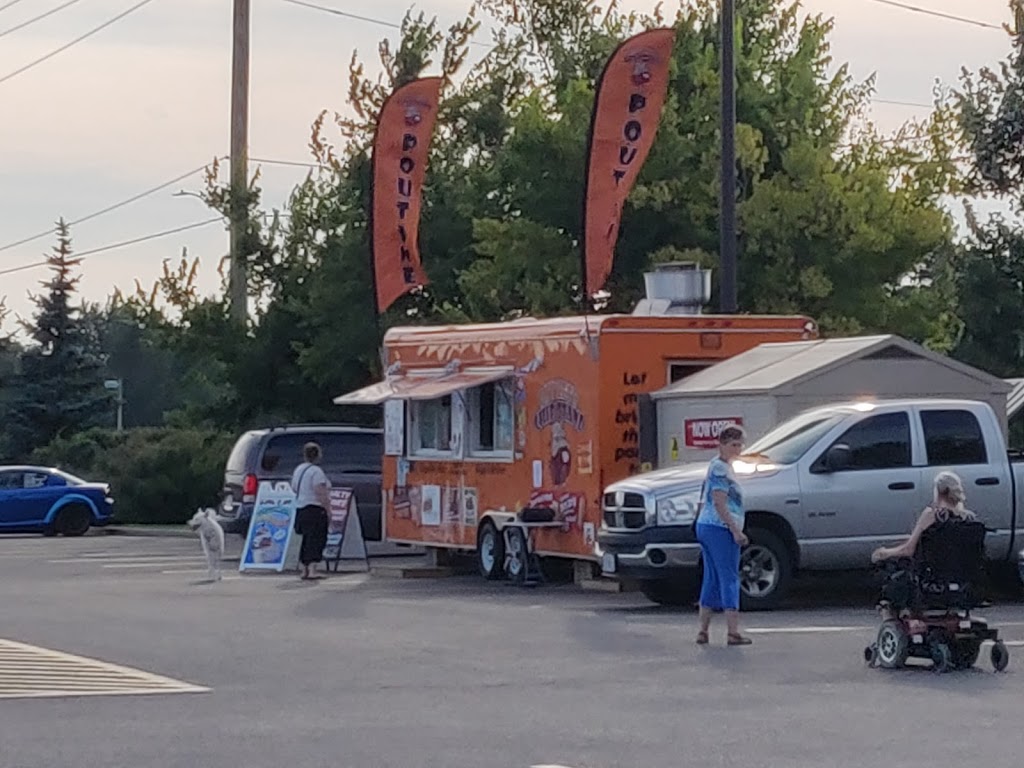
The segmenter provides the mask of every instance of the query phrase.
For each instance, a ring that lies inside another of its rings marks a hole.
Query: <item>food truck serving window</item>
[[[466,431],[469,437],[468,445],[471,456],[485,458],[492,457],[511,458],[513,454],[513,441],[514,423],[511,381],[506,379],[500,381],[490,382],[468,390],[466,394]]]
[[[446,395],[439,398],[428,400],[414,400],[410,402],[411,448],[413,455],[420,454],[451,454],[452,434],[452,395]]]

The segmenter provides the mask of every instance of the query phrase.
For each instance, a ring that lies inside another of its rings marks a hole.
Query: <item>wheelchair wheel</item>
[[[878,650],[877,645],[873,643],[873,644],[864,648],[863,655],[865,663],[872,668],[878,666]]]
[[[885,620],[880,627],[876,642],[878,664],[884,668],[893,669],[903,667],[909,655],[909,638],[901,623],[895,620]]]
[[[1001,641],[996,641],[993,645],[990,654],[990,658],[992,665],[996,672],[1001,672],[1005,670],[1009,662],[1009,652],[1005,644]]]
[[[949,645],[944,642],[936,642],[930,647],[933,664],[933,671],[940,674],[950,671],[954,666],[952,652]]]
[[[977,661],[980,654],[981,646],[981,640],[956,640],[952,647],[954,669],[963,670],[969,669],[974,666]]]

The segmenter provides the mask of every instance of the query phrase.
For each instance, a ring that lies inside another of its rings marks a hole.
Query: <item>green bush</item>
[[[225,462],[237,436],[212,430],[157,428],[139,428],[119,432],[101,429],[92,429],[67,438],[60,438],[34,453],[32,459],[34,463],[57,467],[90,481],[110,483],[115,501],[115,515],[118,523],[181,524],[188,520],[198,507],[215,506],[222,485]]]

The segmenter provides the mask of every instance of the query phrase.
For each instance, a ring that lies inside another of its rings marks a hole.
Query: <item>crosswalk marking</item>
[[[24,698],[137,695],[200,693],[210,692],[208,688],[135,669],[13,641],[0,639],[0,699]]]

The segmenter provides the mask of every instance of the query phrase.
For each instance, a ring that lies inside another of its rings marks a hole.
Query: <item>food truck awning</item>
[[[390,399],[430,400],[440,398],[461,390],[479,386],[505,378],[512,374],[512,369],[505,367],[500,368],[494,367],[449,374],[442,374],[432,377],[416,375],[392,377],[388,380],[377,383],[335,398],[333,402],[338,405],[379,405]]]

